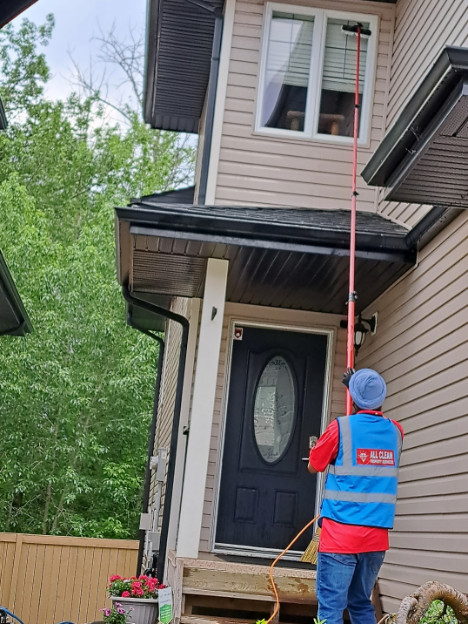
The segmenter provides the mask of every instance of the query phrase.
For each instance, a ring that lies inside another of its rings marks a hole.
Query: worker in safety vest
[[[385,380],[373,369],[362,369],[355,372],[350,370],[343,376],[343,383],[348,386],[356,413],[333,420],[310,452],[308,470],[312,473],[328,470],[321,513],[321,531],[318,551],[316,588],[318,603],[318,618],[329,624],[343,624],[343,612],[347,608],[352,624],[377,624],[371,596],[386,551],[389,547],[388,530],[393,527],[397,491],[398,469],[403,437],[402,427],[396,422],[385,417],[381,410],[386,394]]]

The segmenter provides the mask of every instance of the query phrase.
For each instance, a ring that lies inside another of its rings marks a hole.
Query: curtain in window
[[[330,18],[327,22],[326,39],[325,43],[320,106],[318,126],[318,133],[324,134],[353,137],[354,113],[354,96],[356,76],[356,66],[358,37],[342,31],[342,26],[346,24],[353,24],[357,22]],[[361,48],[359,73],[360,77],[359,94],[363,94],[367,59],[368,39],[361,36]],[[367,29],[369,24],[363,24]]]
[[[358,37],[347,33],[346,35],[342,30],[342,26],[350,24],[347,20],[329,19],[327,23],[327,30],[324,57],[322,88],[335,91],[350,92],[354,93],[355,87],[356,61]],[[360,93],[362,93],[364,82],[367,57],[368,39],[361,36],[360,71]],[[369,24],[363,24],[364,28],[369,28]]]
[[[303,130],[305,110],[311,59],[314,17],[274,11],[271,20],[267,56],[263,100],[262,125],[269,127]]]

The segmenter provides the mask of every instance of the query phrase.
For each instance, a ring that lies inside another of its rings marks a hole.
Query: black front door
[[[297,533],[314,516],[317,477],[309,474],[304,458],[308,456],[309,437],[320,435],[323,401],[327,345],[327,335],[236,326],[232,355],[232,363],[217,520],[216,544],[220,549],[224,546],[252,547],[262,549],[283,549]],[[294,550],[304,550],[310,539],[310,533],[306,533],[294,546]]]

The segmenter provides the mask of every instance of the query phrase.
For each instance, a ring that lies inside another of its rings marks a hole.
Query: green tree
[[[128,198],[176,187],[190,179],[194,150],[172,133],[155,132],[142,122],[137,111],[127,110],[127,126],[107,124],[98,91],[87,97],[74,93],[62,101],[48,101],[43,95],[49,72],[41,47],[52,37],[53,17],[39,27],[25,20],[16,31],[10,24],[0,32],[0,92],[11,125],[0,137],[0,200],[1,214],[0,243],[33,323],[34,332],[23,339],[3,337],[0,352],[0,419],[3,440],[0,467],[0,530],[9,531],[113,537],[135,537],[137,533],[157,352],[151,340],[125,325],[123,300],[116,280],[113,206],[128,203]]]

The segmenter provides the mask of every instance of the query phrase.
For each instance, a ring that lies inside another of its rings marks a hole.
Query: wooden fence
[[[136,571],[138,552],[138,541],[120,540],[0,533],[0,606],[6,607],[27,624],[55,624],[67,620],[79,624],[100,620],[102,616],[100,609],[111,605],[106,593],[106,585],[110,575],[133,576]]]

